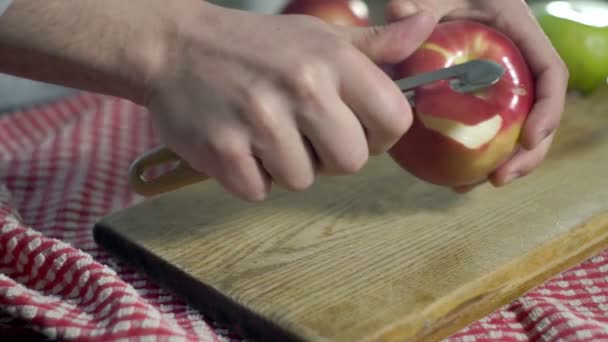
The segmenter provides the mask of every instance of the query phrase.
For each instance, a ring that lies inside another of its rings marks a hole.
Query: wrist
[[[242,13],[242,11],[225,8],[202,0],[178,0],[167,6],[160,30],[162,33],[157,36],[156,42],[151,45],[156,46],[156,52],[153,59],[149,54],[145,60],[148,77],[145,88],[144,102],[149,103],[150,98],[155,96],[156,92],[161,92],[167,87],[174,87],[180,85],[173,82],[181,82],[190,77],[186,76],[215,58],[226,58],[223,54],[228,46],[234,43],[226,41],[226,37],[229,33],[226,28],[233,26],[234,18],[226,19],[230,13]]]
[[[91,0],[80,0],[77,5],[68,1],[54,1],[40,2],[33,0],[16,0],[0,19],[0,72],[37,80],[122,97],[143,105],[149,80],[164,61],[171,24],[177,19],[170,17],[165,5],[173,1],[155,0],[107,0],[102,2]]]
[[[128,99],[140,105],[146,105],[152,81],[166,66],[168,62],[173,40],[177,18],[171,4],[178,1],[155,0],[129,1],[117,0],[123,7],[113,14],[106,26],[117,25],[116,31],[110,28],[104,34],[116,36],[107,44],[108,50],[107,61],[102,60],[96,61],[100,64],[102,72],[106,67],[112,81],[111,87],[108,89],[110,94]]]
[[[147,105],[155,82],[164,71],[171,63],[176,37],[177,26],[180,19],[173,3],[183,1],[152,1],[144,0],[142,6],[147,8],[146,13],[140,17],[140,22],[133,24],[132,37],[125,40],[124,51],[121,58],[122,61],[116,64],[117,71],[125,82],[124,88],[128,98],[134,102],[143,105]]]

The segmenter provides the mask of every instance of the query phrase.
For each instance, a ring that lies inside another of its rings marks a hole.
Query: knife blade
[[[397,85],[404,93],[411,105],[415,105],[414,93],[416,88],[439,81],[448,80],[451,88],[458,92],[467,93],[478,91],[491,86],[498,82],[505,72],[505,68],[500,64],[491,60],[478,59],[428,72],[407,77],[394,81]]]

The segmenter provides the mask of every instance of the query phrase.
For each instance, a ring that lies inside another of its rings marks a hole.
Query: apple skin
[[[514,43],[502,33],[481,23],[464,20],[441,22],[425,43],[406,60],[395,66],[395,78],[401,78],[458,64],[475,59],[489,59],[501,64],[505,69],[505,74],[496,84],[477,93],[464,94],[453,90],[445,80],[417,88],[415,94],[414,119],[411,127],[389,151],[389,155],[403,168],[418,178],[440,186],[458,187],[477,184],[486,180],[489,174],[512,155],[518,143],[522,127],[535,100],[534,80],[525,59]],[[459,139],[452,138],[450,134],[461,134]],[[469,139],[467,143],[463,143],[463,138]]]
[[[361,0],[293,0],[285,6],[281,12],[283,14],[301,14],[315,16],[331,24],[350,26],[370,26],[369,9],[365,1]]]
[[[606,84],[608,76],[608,4],[604,1],[583,1],[579,0],[566,3],[562,1],[540,1],[531,5],[533,12],[537,18],[540,25],[567,66],[570,76],[568,85],[570,90],[579,91],[584,94],[591,93],[601,86]]]

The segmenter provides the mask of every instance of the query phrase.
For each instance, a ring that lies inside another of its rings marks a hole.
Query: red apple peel
[[[517,146],[523,125],[534,103],[535,95],[532,73],[519,49],[506,35],[486,25],[471,21],[460,20],[440,23],[426,42],[410,57],[395,67],[395,78],[402,78],[477,59],[490,59],[502,65],[506,72],[496,84],[480,92],[467,94],[457,92],[450,87],[448,81],[442,81],[418,88],[415,92],[414,120],[410,129],[389,151],[390,156],[404,169],[420,179],[442,186],[459,187],[480,183],[492,172],[512,155]]]
[[[303,14],[317,17],[327,22],[337,25],[360,26],[370,26],[369,9],[365,1],[361,0],[292,0],[282,10],[282,14]]]

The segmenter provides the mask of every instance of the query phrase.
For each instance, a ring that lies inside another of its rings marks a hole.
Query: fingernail
[[[552,134],[553,134],[554,130],[549,128],[542,131],[540,135],[540,138],[535,145],[537,145],[541,143],[546,139]]]
[[[403,18],[411,16],[417,13],[418,13],[419,9],[416,3],[409,1],[405,0],[407,1],[402,1],[398,3],[397,10],[397,15],[401,18]]]
[[[509,183],[513,181],[521,176],[521,174],[518,170],[507,175],[504,181],[505,184]]]
[[[552,129],[545,129],[545,130],[541,132],[541,138],[538,143],[542,142],[543,141],[547,138],[552,134],[554,130]]]

